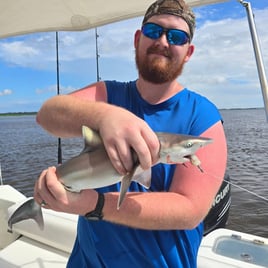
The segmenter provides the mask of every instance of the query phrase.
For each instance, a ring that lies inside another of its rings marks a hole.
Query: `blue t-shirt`
[[[155,230],[151,231],[131,228],[104,221],[88,221],[83,217],[79,217],[78,226],[78,232],[74,247],[68,263],[68,268],[78,267],[97,268],[101,267],[114,268],[118,267],[139,268],[196,268],[197,254],[203,233],[203,224],[201,224],[193,230],[168,230],[170,231]],[[159,104],[153,105],[145,101],[140,95],[136,86],[136,81],[125,83],[114,81],[106,81],[107,90],[109,103],[124,107],[146,121],[151,128],[157,132],[165,132],[194,135],[199,135],[217,122],[222,119],[216,107],[204,97],[187,89],[184,89],[169,99]],[[152,175],[153,179],[149,191],[153,191],[158,192],[168,191],[171,183],[176,165],[158,164],[152,168]],[[133,181],[128,191],[145,192],[148,190]],[[103,192],[112,192],[120,190],[120,183],[97,190]]]

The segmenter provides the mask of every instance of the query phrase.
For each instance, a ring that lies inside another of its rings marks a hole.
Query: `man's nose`
[[[169,45],[169,43],[167,39],[167,33],[164,31],[160,37],[155,41],[160,43],[158,44],[161,44],[161,46],[168,47]]]

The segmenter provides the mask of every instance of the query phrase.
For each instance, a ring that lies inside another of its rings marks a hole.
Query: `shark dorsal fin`
[[[82,134],[84,139],[85,145],[83,152],[88,151],[92,151],[98,148],[103,147],[103,142],[100,136],[97,131],[94,130],[88,127],[83,125],[82,128]]]

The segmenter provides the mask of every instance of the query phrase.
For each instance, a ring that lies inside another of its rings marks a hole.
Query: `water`
[[[21,116],[1,117],[0,115],[0,159],[2,167],[2,176],[5,184],[10,184],[23,193],[28,196],[32,196],[34,183],[41,171],[49,166],[57,165],[57,153],[58,139],[50,135],[35,123],[35,116]],[[82,139],[77,138],[75,139],[65,139],[62,143],[63,157],[63,161],[79,153],[83,147],[83,143]]]
[[[268,199],[268,124],[266,121],[264,109],[250,109],[248,110],[225,110],[221,112],[224,119],[224,126],[228,144],[228,172],[231,178],[234,183]],[[232,186],[232,203],[228,227],[235,230],[247,232],[263,236],[268,237],[268,202]]]
[[[57,151],[58,139],[48,134],[36,124],[34,116],[24,116],[4,117],[0,116],[0,158],[4,183],[12,185],[27,196],[32,196],[33,192],[34,183],[40,172],[49,166],[57,165]],[[224,126],[227,138],[228,146],[228,172],[231,178],[232,182],[267,199],[268,194],[268,123],[266,122],[264,110],[260,109],[251,109],[247,110],[221,110],[224,121]],[[256,234],[268,238],[268,203],[253,195],[236,187],[232,187],[232,202],[229,219],[228,227],[235,230]],[[83,140],[80,138],[62,140],[63,161],[79,153],[83,147]]]

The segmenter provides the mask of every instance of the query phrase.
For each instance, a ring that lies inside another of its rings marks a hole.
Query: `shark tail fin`
[[[14,211],[10,216],[8,220],[8,232],[12,232],[13,223],[14,224],[19,222],[30,218],[34,220],[42,231],[44,228],[44,222],[43,215],[41,207],[34,199],[35,198],[29,198],[17,207]]]

